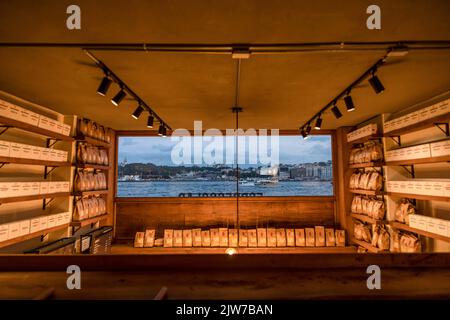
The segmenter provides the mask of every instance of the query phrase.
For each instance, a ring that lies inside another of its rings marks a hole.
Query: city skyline
[[[119,137],[119,163],[126,159],[128,163],[150,163],[162,166],[179,166],[173,162],[171,156],[172,149],[179,142],[173,141],[169,138],[153,137]],[[311,139],[305,140],[298,136],[279,136],[279,164],[290,165],[304,163],[326,162],[332,160],[331,147],[331,136],[325,135],[323,136],[315,136]],[[234,154],[234,149],[230,148],[225,140],[223,148],[218,152]],[[254,164],[240,163],[241,167],[251,167],[266,166],[265,164],[259,163]],[[247,161],[253,155],[246,147],[245,152],[245,160]],[[204,142],[203,151],[209,142]],[[269,149],[267,154],[271,154],[272,150]],[[202,162],[202,166],[208,166],[208,165]],[[219,161],[216,165],[224,164]],[[234,160],[233,163],[227,165],[235,165]]]

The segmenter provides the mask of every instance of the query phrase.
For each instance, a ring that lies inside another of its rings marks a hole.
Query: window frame
[[[190,199],[191,202],[196,199],[200,201],[211,200],[216,200],[237,199],[234,197],[194,197],[190,198],[178,197],[117,197],[118,185],[118,165],[119,139],[121,137],[159,137],[157,130],[129,130],[123,131],[119,130],[115,132],[115,143],[114,150],[115,154],[114,187],[114,202],[146,201],[162,201],[166,202]],[[249,198],[239,197],[240,200],[247,199],[261,199],[261,201],[267,200],[282,199],[288,200],[303,199],[331,199],[336,200],[336,195],[338,191],[337,186],[337,173],[338,168],[337,163],[337,143],[336,130],[322,130],[318,131],[312,131],[309,135],[316,136],[326,135],[331,136],[331,147],[332,175],[333,195],[321,195],[313,196],[309,195],[285,196],[262,196]],[[300,136],[299,130],[279,130],[279,136]],[[195,135],[193,130],[187,130],[191,135]],[[222,134],[226,134],[225,130],[221,130]],[[168,132],[168,138],[172,132]],[[201,132],[204,134],[205,130]]]

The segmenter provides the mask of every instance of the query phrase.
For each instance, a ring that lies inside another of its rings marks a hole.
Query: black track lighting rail
[[[133,51],[156,52],[177,52],[211,54],[232,54],[237,49],[243,48],[251,54],[269,54],[324,51],[334,52],[357,51],[383,51],[395,46],[407,46],[411,50],[431,50],[450,49],[450,40],[433,40],[427,41],[415,40],[403,41],[399,41],[363,42],[320,42],[263,44],[259,43],[251,44],[196,44],[178,43],[172,44],[150,43],[32,43],[19,43],[8,42],[0,43],[0,47],[50,47],[79,48],[87,50],[108,51]]]
[[[149,113],[162,127],[172,130],[172,128],[164,121],[163,121],[161,117],[157,115],[157,113],[148,105],[123,81],[104,63],[96,57],[88,50],[85,49],[84,51],[96,64],[104,73],[106,77],[108,77],[118,84],[121,90],[125,91],[129,95],[135,99],[138,104],[138,109],[140,107]]]
[[[324,113],[330,108],[334,108],[339,100],[346,96],[350,95],[352,89],[362,82],[371,75],[374,75],[379,67],[381,67],[386,61],[388,56],[387,52],[382,58],[378,60],[366,71],[335,97],[329,102],[319,111],[299,128],[301,132],[305,132],[305,128],[311,125],[315,119],[321,118]],[[339,111],[340,116],[334,115],[339,119],[342,115]]]

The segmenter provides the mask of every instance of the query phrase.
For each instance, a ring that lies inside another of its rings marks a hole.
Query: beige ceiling
[[[0,3],[0,42],[166,43],[228,44],[233,43],[276,43],[349,41],[450,40],[450,1],[377,1],[382,9],[382,31],[370,31],[365,28],[365,9],[370,3],[366,1],[346,1],[344,6],[340,1],[206,1],[77,1],[82,10],[82,31],[68,31],[65,27],[65,9],[68,3],[51,1],[13,1]],[[350,52],[255,55],[242,62],[240,105],[245,109],[241,119],[241,127],[295,129],[321,108],[384,54],[379,51]],[[230,109],[234,102],[235,62],[229,55],[174,53],[154,53],[119,51],[92,51],[96,56],[104,62],[118,75],[173,128],[192,128],[193,120],[203,120],[205,127],[226,128],[235,126]],[[145,129],[145,119],[134,120],[129,115],[137,105],[129,99],[116,108],[105,98],[95,93],[102,74],[80,48],[0,48],[0,89],[66,114],[76,114],[89,117],[114,128],[124,130]],[[344,125],[353,125],[380,113],[397,111],[450,89],[450,51],[411,51],[405,58],[394,58],[379,70],[379,76],[386,88],[382,95],[375,95],[366,83],[352,92],[358,109],[338,120],[325,114],[324,127],[332,129]],[[117,91],[117,87],[110,87],[109,98]]]

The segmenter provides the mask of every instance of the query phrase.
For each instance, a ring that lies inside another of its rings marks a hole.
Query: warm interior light
[[[133,113],[132,116],[134,119],[138,119],[143,111],[144,111],[141,105],[139,105]]]
[[[322,120],[320,117],[318,117],[315,124],[315,130],[321,130]]]
[[[162,124],[160,124],[158,131],[158,135],[160,136],[164,135],[163,134],[164,129],[162,128],[164,128]]]
[[[118,106],[123,99],[125,98],[126,94],[124,90],[122,89],[111,99],[111,103],[116,106]]]
[[[105,96],[111,84],[112,80],[105,76],[102,80],[97,90],[97,93],[103,96]]]
[[[230,248],[232,247],[228,248],[225,250],[225,253],[231,256],[235,254],[237,254],[237,252],[236,248]]]
[[[308,136],[304,130],[302,128],[301,133],[301,134],[304,140],[308,139]]]

